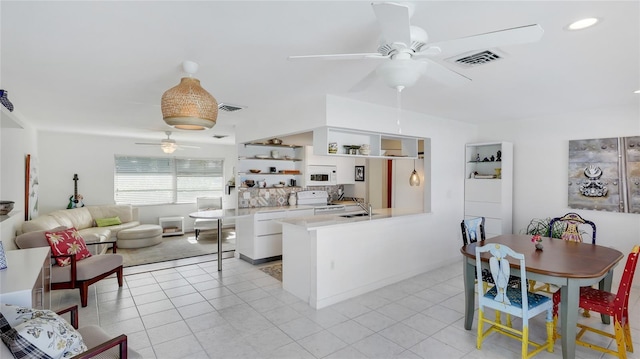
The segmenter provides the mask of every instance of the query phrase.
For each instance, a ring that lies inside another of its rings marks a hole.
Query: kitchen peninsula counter
[[[412,209],[392,208],[385,209],[379,209],[373,210],[373,216],[341,217],[344,215],[352,215],[360,213],[365,213],[364,211],[342,212],[331,214],[321,215],[317,215],[305,217],[285,219],[280,222],[291,224],[298,226],[304,227],[308,230],[315,229],[322,227],[348,224],[367,221],[372,221],[384,219],[396,218],[414,215],[424,215],[424,212]]]
[[[345,218],[339,214],[283,219],[282,223],[283,247],[283,288],[318,309],[403,280],[435,268],[433,263],[425,260],[429,247],[429,238],[423,226],[424,220],[429,214],[420,211],[395,208],[374,210],[372,218],[368,216]]]

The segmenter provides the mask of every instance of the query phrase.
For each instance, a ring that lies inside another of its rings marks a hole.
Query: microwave
[[[328,165],[310,165],[307,170],[306,179],[306,186],[318,186],[337,185],[337,170],[336,166]]]

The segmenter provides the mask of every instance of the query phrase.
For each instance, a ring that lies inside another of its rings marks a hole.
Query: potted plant
[[[520,230],[526,234],[544,236],[544,237],[548,236],[549,230],[549,226],[551,219],[548,217],[543,219],[535,218],[530,221],[525,230]],[[566,225],[566,224],[559,222],[555,222],[551,237],[554,238],[561,238],[562,233]]]

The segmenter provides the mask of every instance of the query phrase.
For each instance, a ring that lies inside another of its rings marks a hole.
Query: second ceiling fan
[[[163,152],[168,154],[173,153],[176,149],[187,148],[196,148],[194,149],[201,148],[197,146],[183,145],[178,145],[175,140],[170,138],[172,131],[164,131],[168,138],[162,140],[158,143],[134,143],[137,145],[147,145],[160,146]]]
[[[436,56],[450,56],[476,50],[528,43],[539,41],[544,31],[539,25],[535,24],[512,28],[446,41],[428,43],[428,36],[425,30],[409,24],[413,9],[411,5],[386,2],[388,3],[371,3],[381,29],[381,40],[377,52],[367,53],[315,55],[289,56],[289,59],[315,59],[338,60],[378,59],[386,60],[351,89],[351,91],[360,91],[371,85],[377,76],[381,77],[387,85],[400,91],[406,87],[413,86],[422,75],[427,76],[444,84],[454,86],[470,82],[469,78],[442,65],[432,59]]]

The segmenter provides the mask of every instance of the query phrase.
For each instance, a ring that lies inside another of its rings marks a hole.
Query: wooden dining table
[[[464,326],[467,331],[471,329],[474,315],[475,301],[474,289],[476,267],[475,252],[476,246],[482,246],[491,243],[499,243],[507,246],[516,252],[524,254],[525,260],[527,280],[534,280],[555,285],[560,287],[562,299],[560,305],[561,341],[563,358],[575,358],[576,345],[575,340],[578,315],[580,286],[590,286],[598,282],[600,290],[611,291],[613,269],[624,256],[620,251],[609,247],[587,243],[582,243],[542,237],[543,250],[537,250],[531,240],[531,235],[521,235],[509,234],[495,237],[463,246],[460,250],[464,257],[463,266],[465,302],[465,319]],[[602,315],[602,321],[607,324],[610,322],[610,317]],[[485,253],[482,257],[483,262],[488,263],[489,254]],[[519,264],[514,260],[510,266],[519,269]],[[518,275],[519,271],[514,270],[511,274]]]

